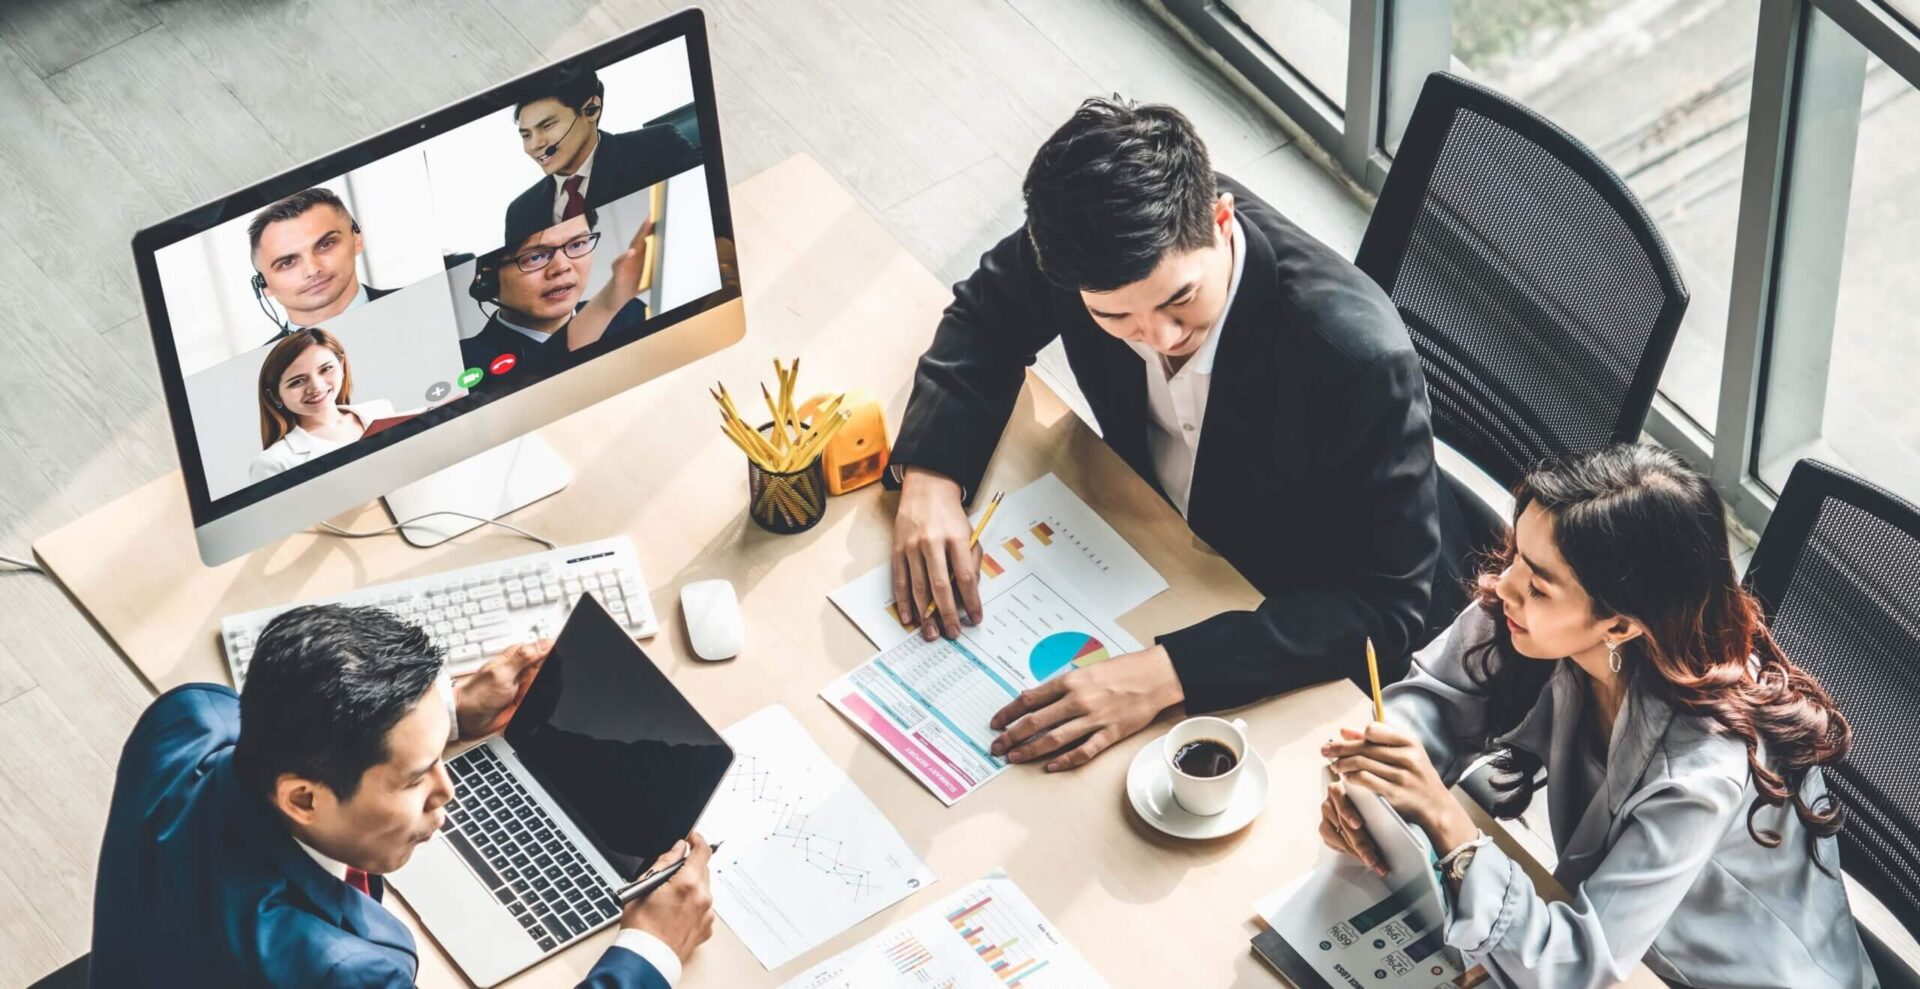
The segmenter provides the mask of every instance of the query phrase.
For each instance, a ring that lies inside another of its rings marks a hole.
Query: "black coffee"
[[[1180,771],[1197,778],[1209,778],[1222,775],[1232,770],[1238,760],[1234,750],[1224,743],[1210,739],[1197,739],[1185,743],[1176,752],[1173,760]]]

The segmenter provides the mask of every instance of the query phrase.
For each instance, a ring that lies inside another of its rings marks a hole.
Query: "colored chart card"
[[[1004,873],[996,871],[891,929],[785,983],[782,989],[886,989],[891,986],[906,989],[1089,989],[1107,984]]]
[[[1073,601],[1040,573],[1030,572],[1008,584],[978,627],[965,627],[959,639],[927,642],[912,634],[821,690],[821,696],[885,749],[948,806],[1005,770],[1007,762],[990,754],[989,746],[998,733],[989,726],[992,716],[1021,692],[1069,669],[1137,650],[1139,644],[1108,619]]]
[[[1040,572],[1060,586],[1071,586],[1110,615],[1122,615],[1167,588],[1167,582],[1105,521],[1053,474],[1048,474],[1006,496],[981,539],[980,591],[983,607],[990,616],[994,599],[1026,575]],[[868,572],[829,594],[829,598],[878,648],[885,649],[915,634],[915,629],[903,628],[893,597],[890,563]]]
[[[1411,827],[1377,795],[1360,794],[1354,803],[1388,866],[1388,876],[1379,877],[1350,857],[1323,851],[1323,861],[1305,876],[1262,901],[1254,907],[1277,938],[1255,938],[1256,950],[1300,989],[1465,989],[1486,984],[1488,975],[1443,941],[1449,912],[1434,869],[1433,851],[1423,832]]]
[[[705,836],[726,841],[710,865],[715,910],[768,970],[776,968],[882,909],[931,884],[936,877],[865,794],[824,753],[787,709],[777,705],[759,710],[722,733],[736,753],[735,762],[697,826]]]

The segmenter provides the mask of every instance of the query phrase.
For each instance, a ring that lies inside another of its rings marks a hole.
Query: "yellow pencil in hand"
[[[1385,723],[1381,684],[1375,649],[1370,637],[1366,638],[1366,656],[1371,688],[1371,694],[1375,721]]]
[[[972,531],[968,546],[969,553],[978,545],[993,515],[1004,496],[1004,492],[999,492],[994,495],[980,520]],[[937,603],[930,600],[922,615],[923,620],[932,617],[937,609]]]

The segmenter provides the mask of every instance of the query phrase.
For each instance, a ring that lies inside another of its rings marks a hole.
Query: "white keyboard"
[[[243,682],[258,635],[275,616],[304,604],[339,604],[382,607],[423,628],[446,653],[449,673],[466,674],[513,644],[557,636],[579,596],[590,592],[636,638],[649,638],[657,632],[656,616],[630,540],[625,536],[560,548],[433,575],[363,588],[343,595],[300,602],[229,616],[221,620],[221,637],[236,688]]]

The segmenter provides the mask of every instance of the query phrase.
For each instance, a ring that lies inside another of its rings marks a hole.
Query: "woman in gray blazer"
[[[1851,730],[1820,685],[1781,653],[1733,571],[1722,504],[1705,480],[1659,448],[1621,445],[1552,463],[1521,481],[1510,542],[1479,582],[1477,602],[1415,660],[1408,678],[1385,691],[1387,722],[1347,731],[1322,749],[1338,776],[1323,807],[1322,837],[1377,868],[1377,856],[1348,797],[1350,787],[1378,793],[1433,840],[1452,907],[1444,940],[1481,964],[1501,985],[1563,988],[1614,985],[1643,960],[1661,978],[1691,988],[1876,986],[1839,877],[1840,806],[1825,791],[1819,768],[1845,755]],[[1496,816],[1515,817],[1544,781],[1561,882],[1572,893],[1570,903],[1544,902],[1517,864],[1484,838],[1448,790],[1474,756],[1495,752]]]

